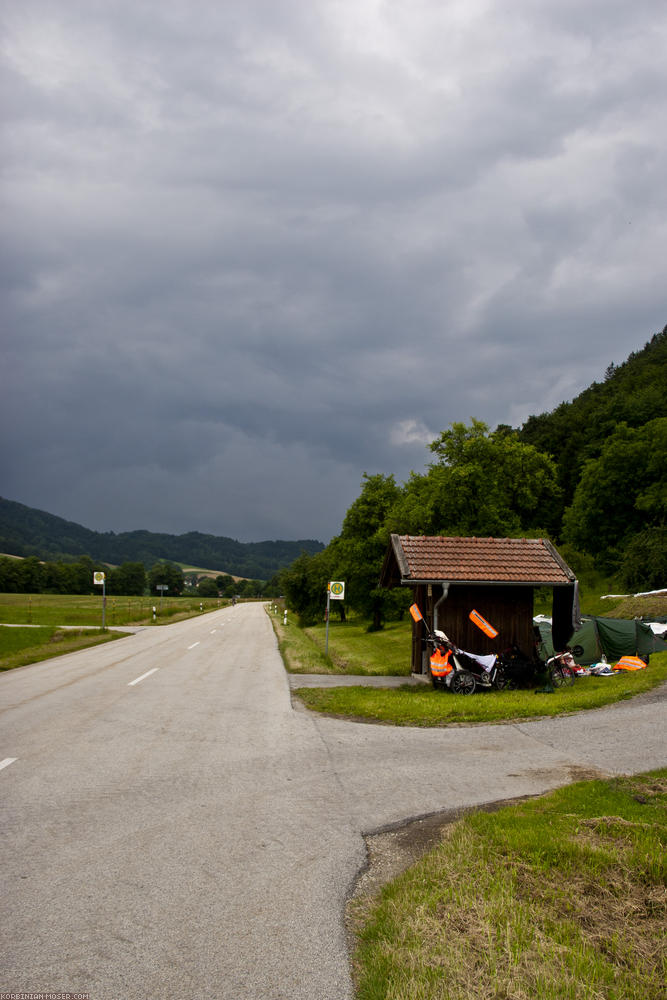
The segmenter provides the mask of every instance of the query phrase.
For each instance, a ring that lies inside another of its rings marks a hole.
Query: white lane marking
[[[129,681],[128,686],[133,686],[144,680],[146,678],[157,671],[160,668],[152,668],[152,669],[130,682]]]
[[[210,632],[210,634],[215,634],[217,631],[217,629],[212,629]]]
[[[189,646],[187,647],[189,651],[190,650],[194,648],[200,644],[198,640],[197,642],[195,642]]]
[[[15,762],[18,758],[9,757],[0,761],[0,770],[10,765]]]

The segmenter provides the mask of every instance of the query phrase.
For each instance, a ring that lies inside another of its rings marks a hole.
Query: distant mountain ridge
[[[289,565],[304,552],[312,555],[324,548],[323,543],[312,539],[289,541],[282,540],[242,543],[231,538],[194,532],[178,535],[139,530],[121,533],[94,531],[52,514],[0,497],[0,551],[11,555],[34,556],[50,561],[64,561],[88,554],[93,560],[114,564],[126,562],[142,562],[148,569],[157,561],[184,562],[199,566],[220,567],[222,572],[235,576],[266,580],[270,579],[280,570]]]

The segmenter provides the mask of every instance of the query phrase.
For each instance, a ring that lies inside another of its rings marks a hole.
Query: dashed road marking
[[[152,669],[130,682],[129,681],[128,686],[133,686],[139,683],[152,674],[156,672],[160,668],[152,668]]]

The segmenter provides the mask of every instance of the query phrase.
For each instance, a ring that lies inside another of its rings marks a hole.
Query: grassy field
[[[0,623],[52,625],[76,625],[100,627],[102,618],[102,595],[0,594]],[[204,611],[211,610],[228,603],[214,598],[185,597],[166,599],[160,605],[160,598],[140,597],[107,597],[106,608],[106,625],[138,625],[159,624],[189,617],[200,612],[200,603]],[[158,611],[154,622],[152,611],[154,606]]]
[[[293,693],[308,709],[340,717],[393,725],[434,727],[458,724],[487,723],[567,714],[611,704],[650,690],[667,680],[667,653],[652,654],[648,670],[602,677],[581,677],[570,687],[561,688],[551,693],[540,693],[534,690],[500,691],[481,691],[469,698],[423,685],[404,685],[398,688],[372,688],[361,686],[318,688],[299,687]],[[286,668],[292,674],[409,675],[410,624],[405,622],[388,624],[381,632],[367,633],[364,622],[330,623],[329,656],[324,655],[324,625],[300,630],[295,616],[288,614],[288,625],[283,625],[282,615],[270,614]]]
[[[410,676],[411,669],[410,656],[410,627],[407,622],[390,622],[379,632],[367,632],[367,621],[353,619],[345,623],[331,622],[329,630],[329,658],[322,663],[323,672],[363,675],[401,675]],[[324,624],[304,629],[305,634],[323,654],[326,646],[326,629]],[[293,672],[307,672],[297,670]]]
[[[491,813],[476,812],[448,827],[441,844],[376,896],[355,898],[348,909],[358,944],[352,959],[358,1000],[600,1000],[663,1000],[665,993],[665,838],[667,834],[667,770],[637,777],[577,783],[540,798]]]
[[[533,689],[510,691],[485,690],[470,696],[457,695],[425,685],[378,689],[360,686],[321,688],[298,688],[292,692],[308,709],[331,715],[363,721],[404,726],[434,727],[461,724],[489,723],[567,714],[615,703],[652,689],[667,680],[667,652],[652,655],[648,670],[629,673],[624,672],[605,677],[579,677],[573,686],[558,689],[551,693],[541,693]]]
[[[635,617],[654,618],[663,618],[667,616],[667,596],[663,594],[644,597],[631,597],[616,599],[609,599],[613,601],[612,608],[609,608],[609,601],[600,599],[600,602],[603,606],[603,610],[598,613],[602,616],[630,619]]]
[[[79,596],[52,595],[0,594],[0,670],[10,669],[120,638],[123,634],[107,631],[112,626],[160,625],[184,619],[226,605],[227,601],[187,597],[164,600],[161,608],[159,599],[143,597],[108,597],[106,607],[106,631],[102,632],[102,595]],[[41,626],[39,627],[1,627],[7,625]],[[81,626],[76,630],[59,628],[65,626]],[[152,611],[153,607],[158,611],[154,619]]]
[[[367,622],[353,619],[345,623],[330,622],[328,656],[325,655],[326,641],[326,631],[324,625],[300,629],[296,615],[288,613],[288,625],[283,625],[282,609],[277,615],[269,612],[287,670],[292,673],[410,676],[410,626],[405,622],[388,623],[381,632],[367,633]]]
[[[229,574],[225,571],[195,566],[189,563],[176,563],[181,569],[184,575],[196,574],[199,576],[205,576],[215,580],[219,576],[230,576],[235,581],[240,581],[248,578],[237,576],[233,574]]]
[[[115,640],[123,637],[122,633],[97,630],[81,629],[66,630],[48,626],[32,627],[0,627],[0,670],[10,669],[79,650],[90,646]]]
[[[368,622],[351,616],[347,622],[330,621],[329,632],[328,657],[324,655],[326,636],[325,622],[304,629],[303,633],[322,655],[318,656],[295,636],[286,634],[298,630],[298,617],[288,612],[288,628],[283,629],[281,616],[273,616],[279,639],[288,643],[293,653],[286,660],[287,669],[294,673],[309,673],[410,676],[411,667],[411,620],[408,615],[402,622],[388,622],[380,632],[367,632]],[[637,615],[667,615],[667,597],[632,599],[614,598],[603,602],[597,594],[591,594],[584,604],[585,614],[604,614],[631,618]],[[303,663],[296,654],[297,646],[303,650]],[[541,611],[550,611],[550,605]]]

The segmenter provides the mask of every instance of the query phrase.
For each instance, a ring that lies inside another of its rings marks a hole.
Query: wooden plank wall
[[[533,587],[491,586],[459,586],[451,585],[447,599],[440,605],[438,616],[439,627],[461,648],[480,653],[498,652],[515,643],[527,656],[532,656],[533,642]],[[490,639],[475,625],[469,619],[469,612],[474,609],[485,618],[499,633],[496,638]]]
[[[498,652],[515,644],[528,656],[532,656],[533,644],[533,588],[524,586],[462,586],[451,585],[447,599],[439,605],[438,625],[459,648],[480,654]],[[442,593],[442,588],[434,583],[430,596],[425,585],[415,587],[414,600],[426,618],[429,629],[434,627],[433,619],[435,606]],[[429,653],[424,640],[426,632],[423,623],[413,624],[411,665],[413,673],[425,673],[425,655]],[[489,638],[469,620],[469,614],[472,609],[477,611],[498,630],[498,636],[494,640]]]
[[[452,584],[447,597],[438,608],[438,625],[460,649],[466,649],[472,653],[499,653],[508,646],[517,645],[526,656],[531,656],[533,649],[533,587],[456,586]],[[425,665],[429,651],[425,641],[426,631],[421,621],[412,626],[412,672],[418,674],[426,671]],[[442,595],[442,588],[434,583],[430,596],[425,585],[414,588],[414,598],[427,622],[429,629],[434,629],[433,618],[435,606]],[[473,608],[498,630],[496,639],[489,639],[468,617]]]

